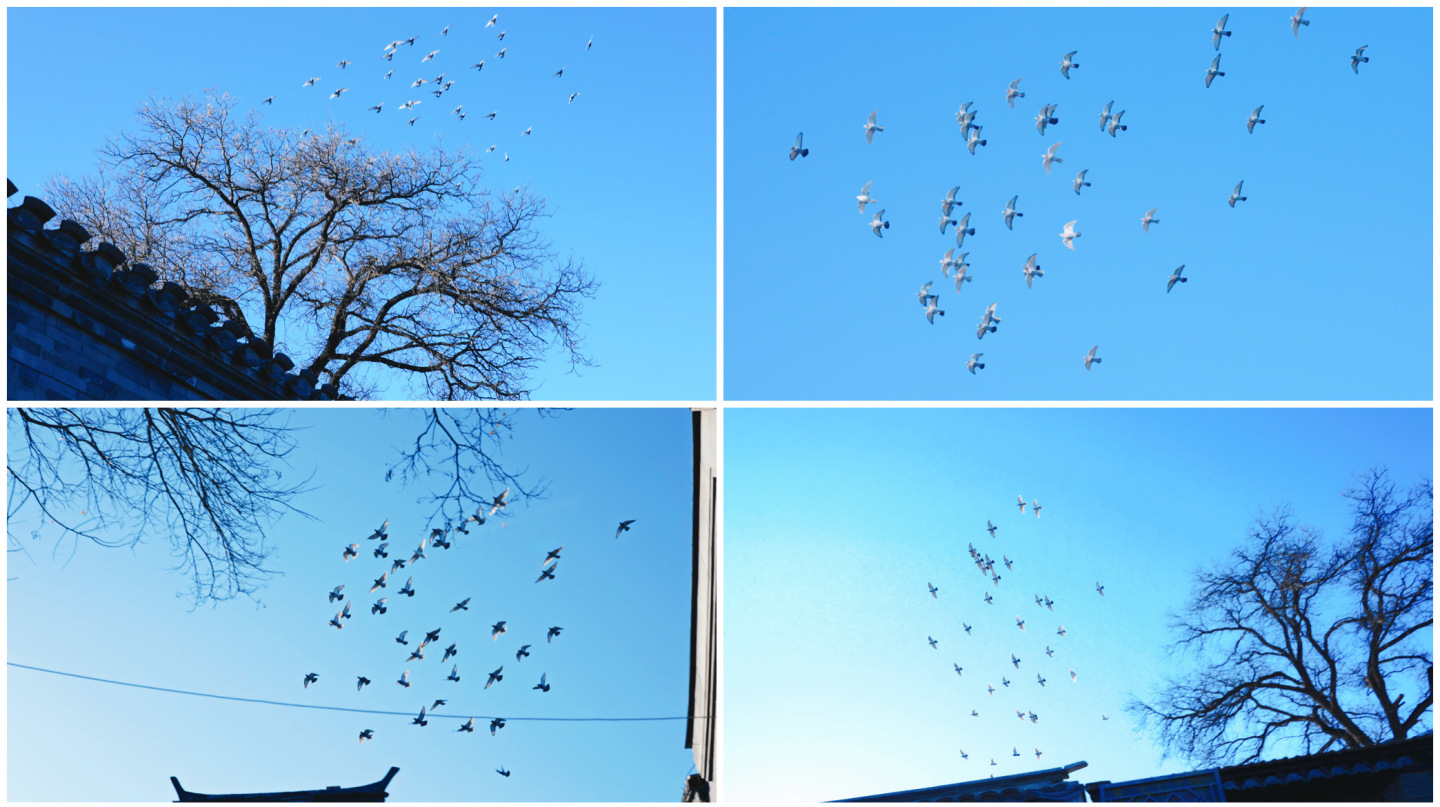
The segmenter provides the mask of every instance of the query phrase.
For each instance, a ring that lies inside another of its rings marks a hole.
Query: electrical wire
[[[7,666],[55,675],[120,686],[191,696],[284,707],[313,709],[377,715],[412,716],[413,712],[378,710],[287,702],[199,692],[121,681],[49,669],[7,661]],[[506,721],[564,722],[647,722],[691,719],[685,716],[635,717],[514,717],[506,715],[480,715],[475,718],[488,719],[502,718]],[[447,715],[431,712],[429,716],[456,719],[470,715]]]

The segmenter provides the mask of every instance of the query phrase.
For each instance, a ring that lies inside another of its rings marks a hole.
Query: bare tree
[[[546,206],[526,191],[496,195],[482,187],[480,161],[465,149],[376,153],[340,126],[330,125],[323,133],[264,127],[256,111],[241,116],[229,95],[208,91],[201,100],[151,100],[138,110],[139,130],[109,139],[100,152],[100,176],[77,181],[53,178],[45,191],[55,209],[190,291],[198,302],[215,306],[276,348],[278,339],[297,362],[358,396],[372,394],[381,378],[401,379],[436,399],[518,399],[530,394],[529,375],[557,343],[575,367],[590,362],[580,351],[580,306],[599,286],[579,263],[558,260],[538,231]]]
[[[195,604],[253,594],[274,571],[266,568],[265,528],[286,511],[305,515],[290,504],[305,486],[286,482],[282,465],[295,444],[290,431],[271,411],[224,409],[14,409],[9,410],[7,523],[11,525],[32,506],[44,522],[30,536],[39,540],[51,526],[60,532],[57,548],[66,538],[111,547],[134,546],[151,535],[167,535],[179,570],[188,575]],[[25,552],[25,542],[12,528],[7,535],[10,552]]]
[[[1194,660],[1194,668],[1164,682],[1150,702],[1132,700],[1128,707],[1144,725],[1157,727],[1166,751],[1206,764],[1255,761],[1278,744],[1303,742],[1306,751],[1365,746],[1410,735],[1432,708],[1430,638],[1433,616],[1433,491],[1429,479],[1401,492],[1382,470],[1370,471],[1346,494],[1355,518],[1346,540],[1328,548],[1316,529],[1295,524],[1288,510],[1258,519],[1246,543],[1218,568],[1198,572],[1191,603],[1171,620],[1177,635],[1172,658]]]
[[[542,478],[525,482],[528,468],[505,467],[500,460],[504,438],[512,436],[515,413],[495,409],[478,409],[433,408],[424,410],[423,421],[413,443],[400,451],[398,458],[385,475],[388,482],[399,473],[401,484],[422,482],[430,491],[419,501],[435,505],[430,517],[448,526],[465,526],[466,520],[484,504],[488,504],[505,488],[515,493],[512,503],[544,498],[549,484]],[[552,410],[532,410],[537,417],[553,416]]]

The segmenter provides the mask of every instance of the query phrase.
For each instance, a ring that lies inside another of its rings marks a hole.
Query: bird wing
[[[1014,90],[1018,89],[1018,85],[1022,79],[1016,79],[1009,84],[1009,89]]]
[[[877,111],[872,111],[868,117],[867,123],[872,126],[876,123],[876,117]]]

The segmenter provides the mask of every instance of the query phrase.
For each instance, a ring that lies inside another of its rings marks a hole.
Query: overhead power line
[[[60,676],[114,685],[189,696],[293,708],[302,708],[377,715],[412,716],[412,711],[397,711],[366,709],[278,701],[191,691],[115,680],[49,669],[7,661],[7,666]],[[515,717],[507,715],[477,715],[473,717],[487,719],[502,718],[506,721],[567,722],[645,722],[679,720],[688,720],[686,716],[633,717]],[[431,712],[431,716],[462,718],[470,715],[448,715]]]

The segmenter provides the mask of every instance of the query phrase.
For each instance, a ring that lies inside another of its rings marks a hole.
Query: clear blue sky
[[[8,175],[25,194],[34,194],[51,174],[91,174],[102,139],[133,125],[135,109],[149,96],[180,98],[214,87],[237,96],[246,107],[275,95],[273,106],[261,106],[266,124],[322,128],[329,119],[347,125],[375,148],[429,147],[440,136],[447,147],[498,148],[484,160],[488,185],[507,191],[526,182],[556,215],[542,225],[559,257],[580,259],[605,285],[584,310],[586,350],[600,365],[573,376],[557,352],[533,377],[542,383],[533,398],[547,400],[709,400],[715,396],[715,13],[713,9],[516,8],[152,9],[45,8],[8,10]],[[458,83],[440,101],[410,82],[443,73]],[[387,63],[382,48],[395,38],[419,37]],[[400,102],[423,99],[415,128],[405,126],[412,114],[394,111]],[[463,123],[447,113],[459,102],[471,113]],[[337,102],[327,100],[332,90],[350,88]],[[382,101],[386,111],[378,116],[365,108]],[[314,88],[300,88],[313,75],[323,78]],[[501,15],[496,28],[483,27],[494,13]],[[424,54],[439,48],[435,60],[421,64]],[[493,56],[502,46],[511,47],[503,61]],[[342,58],[353,61],[343,72],[335,66]],[[467,69],[484,57],[482,72]]]
[[[388,588],[388,614],[371,616],[369,586],[391,562],[374,558],[366,536],[389,517],[391,558],[410,551],[429,530],[420,489],[383,481],[394,447],[413,439],[414,412],[293,411],[291,425],[306,427],[292,461],[298,475],[314,472],[317,489],[297,503],[319,519],[284,518],[269,534],[278,576],[259,597],[191,611],[162,535],[130,551],[64,544],[52,558],[53,537],[26,542],[30,559],[11,554],[8,565],[8,661],[158,686],[288,702],[413,712],[441,697],[450,701],[423,729],[400,717],[245,704],[116,687],[8,668],[8,799],[12,801],[171,801],[171,774],[190,790],[218,793],[360,785],[378,780],[392,765],[402,768],[389,790],[396,801],[672,801],[694,761],[684,746],[685,722],[577,723],[512,721],[493,738],[486,723],[469,736],[455,731],[470,714],[551,717],[685,716],[688,704],[691,530],[691,435],[689,410],[584,410],[544,419],[523,411],[503,459],[551,481],[550,497],[513,511],[413,564],[414,598],[395,595],[405,576]],[[326,623],[338,608],[326,596],[339,583],[355,600],[357,612],[339,632]],[[442,628],[441,641],[422,661],[405,661],[426,630]],[[556,580],[534,583],[547,551],[564,545]],[[504,664],[504,680],[485,691],[486,673]],[[362,557],[342,563],[342,548],[360,542]],[[510,631],[492,642],[489,625],[503,618]],[[461,654],[442,665],[443,647],[454,641]],[[615,539],[617,522],[636,518],[632,530]],[[394,682],[407,667],[414,685],[408,691]],[[547,694],[532,689],[544,671],[552,688]],[[448,613],[464,597],[472,597],[468,612]],[[548,645],[545,631],[556,624],[565,631]],[[362,728],[375,729],[374,742],[357,743]],[[518,664],[514,652],[531,643],[531,656]],[[307,690],[301,684],[307,672],[321,675]],[[408,628],[409,649],[392,640]],[[454,662],[462,681],[444,680]],[[374,682],[357,693],[357,674]],[[11,529],[28,536],[28,522]]]
[[[731,410],[726,419],[725,775],[728,799],[776,801],[836,799],[971,780],[1087,761],[1079,781],[1125,780],[1193,769],[1179,759],[1162,764],[1152,739],[1137,734],[1121,706],[1171,669],[1166,615],[1186,601],[1194,569],[1224,561],[1259,514],[1289,503],[1298,520],[1338,539],[1352,521],[1342,494],[1357,473],[1380,464],[1406,487],[1432,473],[1432,413],[1429,409],[1267,410]],[[969,561],[966,544],[1015,564],[996,588]],[[1017,512],[1017,493],[1042,504],[1041,518]],[[1039,723],[1017,721],[1016,708],[1037,712]],[[1053,598],[1054,612],[1033,604],[1036,593]],[[984,530],[988,518],[999,528],[993,540]],[[1028,621],[1024,633],[1014,626],[1017,613]]]
[[[1432,10],[1311,8],[1298,40],[1291,34],[1287,9],[726,9],[726,395],[727,399],[1250,400],[1430,400],[1432,386]],[[955,238],[938,230],[940,200],[955,185],[976,233],[965,240],[974,280],[958,295],[938,263]],[[1207,90],[1202,78],[1215,53],[1209,31],[1227,10],[1233,36],[1223,39],[1222,76]],[[969,100],[988,145],[967,154],[953,113]],[[1099,131],[1099,111],[1112,99],[1129,128],[1113,139]],[[928,326],[915,294],[929,280],[946,315]],[[976,323],[990,302],[1005,322],[979,342]],[[1046,103],[1056,103],[1060,123],[1039,136],[1033,120]],[[1027,290],[1020,267],[1036,252],[1046,275]],[[1040,155],[1058,140],[1063,161],[1047,177]],[[880,205],[860,214],[855,198],[869,181]],[[862,126],[872,109],[885,129],[867,146]],[[881,207],[893,226],[878,240],[867,225]],[[1057,235],[1072,218],[1082,235],[1068,251]],[[1015,194],[1022,216],[1006,231],[1001,211]],[[800,130],[811,153],[791,163],[787,150]],[[1166,278],[1182,263],[1190,281],[1166,295]],[[1081,357],[1098,343],[1103,364],[1086,374]],[[1266,123],[1247,135],[1244,120],[1261,103]],[[1371,61],[1352,74],[1348,57],[1363,44]],[[1025,96],[1010,110],[1004,92],[1016,77]],[[1081,66],[1062,78],[1058,62],[1073,49]],[[973,378],[962,365],[976,351],[988,366]],[[1070,181],[1087,167],[1092,185],[1076,197]],[[1231,209],[1226,198],[1241,179],[1248,200]],[[1160,222],[1142,232],[1141,217],[1153,207]]]

